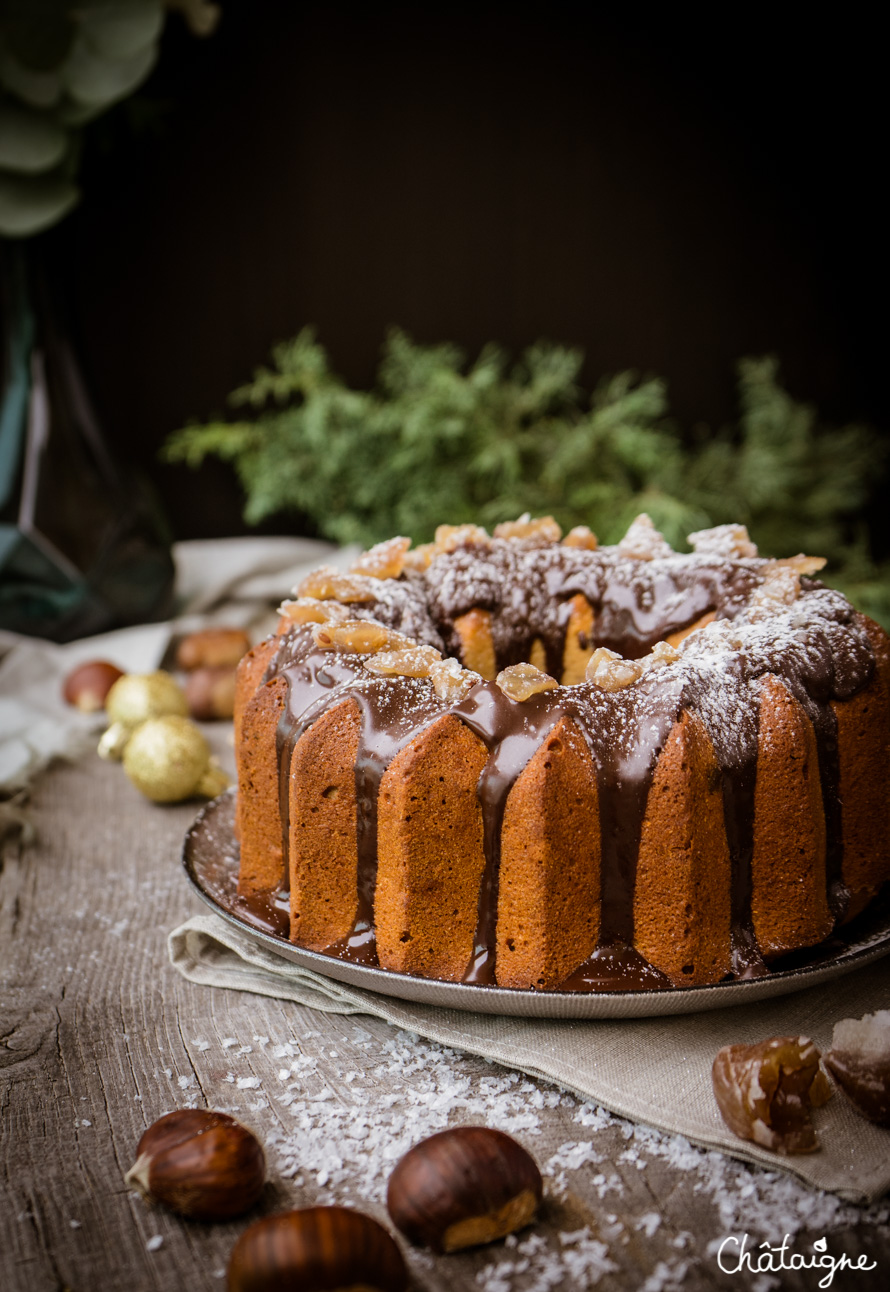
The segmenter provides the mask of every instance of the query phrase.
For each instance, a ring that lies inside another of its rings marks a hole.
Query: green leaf
[[[79,200],[79,192],[73,184],[61,178],[48,176],[25,176],[0,173],[0,235],[10,237],[29,236],[51,226],[64,216]]]
[[[36,72],[51,72],[59,67],[68,54],[75,36],[75,25],[71,10],[75,6],[56,0],[4,0],[3,31],[7,46],[16,61],[26,68]]]
[[[97,53],[84,37],[78,37],[62,69],[62,78],[65,89],[76,103],[89,107],[104,107],[125,97],[146,79],[157,57],[157,43],[154,42],[126,59],[111,59]]]
[[[50,170],[60,163],[68,147],[68,137],[66,132],[46,117],[29,109],[6,102],[0,102],[0,168],[27,174],[35,174]]]
[[[112,60],[129,60],[154,44],[160,35],[164,20],[163,8],[159,0],[96,0],[80,7],[80,31],[88,44],[100,57]]]
[[[24,103],[37,108],[51,108],[58,102],[62,94],[61,78],[57,67],[42,71],[27,67],[17,59],[11,50],[0,45],[0,84]]]

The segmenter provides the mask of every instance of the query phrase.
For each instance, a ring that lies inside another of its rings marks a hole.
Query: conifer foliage
[[[232,463],[246,492],[245,518],[250,524],[291,509],[309,517],[327,539],[369,545],[398,533],[426,542],[440,522],[492,525],[526,512],[553,515],[565,528],[588,523],[604,544],[618,541],[636,514],[645,510],[677,550],[685,550],[687,533],[731,520],[745,523],[763,552],[778,557],[802,551],[829,557],[829,577],[865,610],[887,622],[890,617],[890,568],[876,565],[869,556],[868,537],[856,519],[879,475],[883,448],[872,430],[862,425],[822,426],[815,409],[792,398],[780,383],[776,359],[743,358],[738,365],[738,424],[684,438],[669,418],[665,382],[625,372],[603,379],[589,397],[579,388],[582,352],[550,343],[536,343],[513,366],[501,348],[488,345],[472,364],[455,345],[417,345],[400,329],[388,334],[375,386],[370,392],[350,389],[334,372],[312,328],[274,348],[271,366],[257,369],[252,380],[229,396],[242,417],[186,427],[169,438],[165,458],[197,467],[210,454]]]

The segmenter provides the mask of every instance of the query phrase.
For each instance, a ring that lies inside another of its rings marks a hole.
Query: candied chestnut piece
[[[524,513],[517,521],[498,524],[494,531],[494,537],[498,538],[531,543],[536,546],[543,546],[549,543],[558,543],[562,536],[562,529],[552,516],[531,519],[530,513]]]
[[[373,619],[364,620],[348,619],[341,622],[328,622],[312,625],[310,630],[314,643],[323,650],[336,650],[359,654],[373,654],[379,651],[392,651],[418,646],[414,640],[389,628]]]
[[[375,590],[374,580],[364,575],[344,574],[331,566],[322,566],[304,578],[295,590],[297,596],[354,603],[372,601],[377,599],[379,584]]]
[[[832,1047],[824,1056],[825,1064],[855,1108],[862,1115],[882,1126],[890,1126],[890,1010],[882,1010],[859,1019],[843,1019],[835,1026],[832,1039]]]
[[[459,703],[475,685],[483,680],[478,673],[463,668],[457,659],[447,658],[429,665],[429,676],[437,695],[448,703]]]
[[[556,680],[530,663],[520,663],[506,668],[497,674],[496,683],[503,693],[510,699],[517,702],[524,702],[536,694],[557,688],[558,684]]]
[[[672,549],[661,533],[656,529],[651,519],[645,512],[634,519],[623,538],[618,543],[618,550],[621,555],[632,559],[651,560],[672,555]]]
[[[819,1145],[810,1117],[810,1109],[826,1102],[832,1092],[829,1080],[820,1068],[820,1053],[807,1036],[771,1038],[754,1045],[729,1045],[720,1050],[713,1063],[712,1078],[714,1093],[723,1120],[734,1134],[774,1151],[788,1155],[815,1151]]]
[[[601,689],[611,693],[623,689],[637,681],[645,672],[645,664],[640,661],[626,660],[607,648],[599,647],[593,653],[586,665],[586,679]]]
[[[430,666],[441,661],[441,653],[431,646],[419,644],[391,651],[380,651],[365,663],[370,672],[385,676],[401,676],[419,678],[429,677]]]
[[[411,545],[410,538],[399,536],[377,544],[366,551],[359,557],[350,569],[350,573],[357,574],[379,579],[398,579],[404,567],[406,554]]]

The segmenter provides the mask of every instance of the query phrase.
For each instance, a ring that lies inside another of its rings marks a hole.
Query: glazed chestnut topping
[[[790,1155],[815,1151],[819,1146],[810,1117],[810,1109],[826,1102],[832,1092],[829,1080],[821,1069],[819,1052],[809,1038],[800,1037],[775,1037],[751,1046],[731,1045],[720,1050],[713,1063],[712,1078],[714,1093],[723,1120],[734,1134],[777,1152]]]
[[[393,1237],[379,1224],[366,1214],[337,1206],[317,1206],[266,1217],[252,1224],[235,1244],[228,1268],[228,1292],[288,1292],[304,1289],[308,1292],[330,1292],[360,1288],[364,1292],[404,1292],[409,1282],[405,1262]]]
[[[881,1125],[890,1126],[890,1010],[882,1010],[858,1020],[845,1018],[834,1027],[831,1049],[824,1056],[826,1065],[858,1112],[867,1118]]]
[[[263,1150],[253,1133],[227,1114],[199,1109],[186,1109],[172,1112],[162,1117],[144,1132],[137,1147],[137,1161],[124,1178],[127,1185],[137,1189],[146,1197],[185,1217],[202,1220],[225,1220],[247,1212],[259,1198],[265,1182],[265,1159]]]
[[[521,1145],[500,1130],[474,1126],[444,1130],[418,1143],[398,1162],[388,1184],[387,1205],[394,1224],[414,1243],[425,1245],[438,1252],[450,1252],[494,1241],[530,1223],[542,1198],[542,1179],[535,1161]]]

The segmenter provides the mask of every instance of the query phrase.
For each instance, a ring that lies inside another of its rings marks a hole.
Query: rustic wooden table
[[[234,1111],[253,1126],[267,1146],[271,1178],[257,1214],[320,1201],[339,1201],[387,1218],[382,1202],[388,1170],[407,1145],[452,1120],[499,1125],[523,1140],[545,1170],[546,1202],[538,1224],[509,1242],[447,1258],[406,1251],[416,1288],[512,1290],[592,1287],[667,1292],[674,1288],[814,1289],[825,1271],[762,1273],[782,1258],[756,1246],[765,1242],[812,1259],[814,1240],[826,1236],[829,1255],[865,1258],[872,1269],[838,1272],[831,1287],[864,1290],[888,1286],[890,1231],[887,1207],[857,1208],[807,1189],[787,1175],[762,1171],[612,1117],[563,1092],[474,1057],[449,1052],[365,1016],[327,1015],[280,1001],[189,984],[168,965],[166,933],[199,907],[180,872],[179,847],[196,805],[156,807],[137,796],[122,771],[91,756],[45,773],[31,797],[37,841],[6,844],[0,881],[0,1121],[3,1196],[0,1205],[0,1288],[7,1292],[53,1289],[223,1289],[230,1248],[248,1221],[211,1225],[184,1222],[131,1194],[122,1180],[144,1128],[165,1111],[190,1104]],[[762,1271],[720,1272],[717,1248],[727,1238],[722,1265],[732,1270],[745,1232]],[[227,757],[225,728],[212,737]]]

